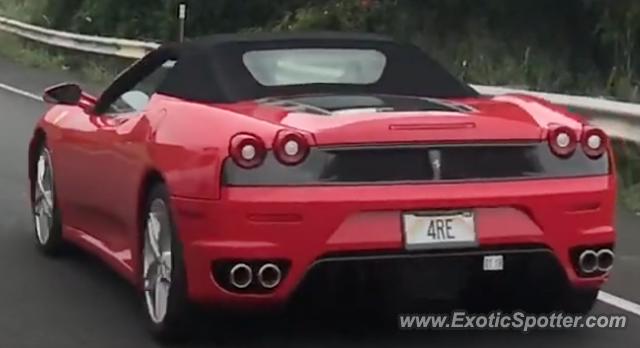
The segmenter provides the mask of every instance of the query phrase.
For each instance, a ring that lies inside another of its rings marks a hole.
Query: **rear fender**
[[[278,131],[285,127],[208,105],[198,104],[163,96],[156,96],[156,101],[167,113],[157,125],[155,130],[151,136],[149,153],[154,167],[164,176],[171,195],[186,198],[219,200],[223,161],[229,156],[230,138],[239,133],[250,133],[263,140],[269,149]]]

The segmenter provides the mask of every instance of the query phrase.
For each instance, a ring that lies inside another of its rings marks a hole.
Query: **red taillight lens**
[[[231,139],[229,151],[234,162],[239,166],[247,169],[254,168],[262,164],[266,156],[266,148],[264,142],[254,135],[246,134],[237,134]]]
[[[606,134],[601,129],[595,128],[586,128],[582,135],[582,144],[583,150],[588,157],[593,158],[598,158],[604,154],[606,150],[607,146],[608,138]]]
[[[575,151],[577,147],[577,137],[575,132],[571,128],[564,126],[549,129],[548,140],[551,151],[556,155],[560,157],[568,157],[572,155]]]
[[[307,139],[302,134],[291,131],[285,131],[280,131],[277,135],[273,145],[273,150],[276,157],[280,162],[286,165],[295,165],[300,163],[305,160],[309,153],[310,148]]]

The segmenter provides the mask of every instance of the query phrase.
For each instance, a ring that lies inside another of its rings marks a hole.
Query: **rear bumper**
[[[482,261],[463,261],[475,253],[526,251],[529,246],[535,246],[552,257],[564,277],[572,286],[597,288],[606,280],[606,276],[580,277],[575,270],[571,252],[578,247],[613,245],[615,238],[613,219],[615,208],[615,179],[611,176],[554,180],[422,185],[252,188],[224,187],[220,200],[213,201],[173,197],[176,222],[183,243],[190,296],[194,301],[239,306],[274,305],[285,303],[306,284],[309,276],[332,255],[367,255],[389,261],[385,255],[422,255],[426,258],[453,250],[409,252],[405,250],[401,223],[403,211],[469,209],[474,210],[478,246],[449,256],[472,268]],[[281,284],[272,291],[257,293],[228,291],[216,281],[212,271],[216,262],[229,261],[285,260],[287,264],[286,274]],[[389,279],[390,287],[403,281]],[[522,268],[521,272],[533,274],[531,268]],[[505,271],[509,266],[510,258],[505,257]],[[467,280],[473,282],[473,276]]]
[[[446,300],[467,299],[471,297],[492,298],[523,294],[529,289],[539,287],[543,283],[545,287],[567,285],[564,271],[551,250],[543,247],[527,246],[519,246],[515,248],[486,248],[482,250],[447,250],[413,253],[360,254],[330,256],[321,258],[312,264],[294,294],[295,303],[322,303],[322,307],[331,307],[333,303],[357,304],[365,307],[369,304],[386,305],[413,303],[419,303],[430,300]],[[503,255],[506,268],[501,271],[484,271],[483,266],[484,256]]]

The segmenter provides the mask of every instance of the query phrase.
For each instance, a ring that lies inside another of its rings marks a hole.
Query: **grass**
[[[13,35],[4,33],[0,33],[0,42],[3,42],[0,46],[0,55],[13,61],[22,63],[26,65],[38,68],[53,69],[60,69],[64,68],[64,58],[57,54],[53,54],[44,48],[37,47],[30,45]]]
[[[35,18],[32,18],[32,14],[43,14],[46,3],[46,0],[31,0],[27,1],[23,0],[2,0],[0,3],[0,15],[10,18],[22,21],[31,22]],[[46,22],[47,18],[43,15],[42,19]]]
[[[125,59],[105,57],[81,52],[73,52],[68,50],[55,48],[45,45],[28,41],[7,33],[0,33],[0,56],[10,60],[27,66],[49,71],[67,71],[76,76],[81,80],[90,83],[102,86],[106,86],[122,69],[132,62]]]
[[[613,145],[616,156],[616,162],[619,178],[619,200],[629,209],[636,212],[640,212],[640,144],[627,141],[614,140]]]
[[[619,198],[623,205],[633,212],[640,212],[640,184],[635,184],[635,185],[621,189]]]

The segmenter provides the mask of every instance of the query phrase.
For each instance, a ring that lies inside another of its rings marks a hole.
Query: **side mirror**
[[[76,84],[69,83],[65,83],[51,87],[45,90],[43,97],[44,101],[51,104],[73,105],[77,105],[80,103],[82,96],[82,91],[80,87]]]

